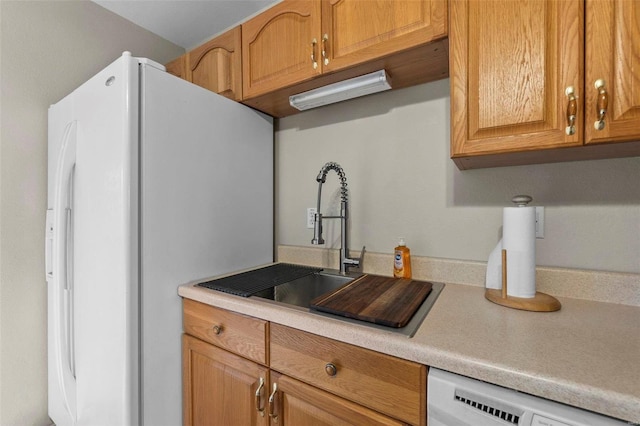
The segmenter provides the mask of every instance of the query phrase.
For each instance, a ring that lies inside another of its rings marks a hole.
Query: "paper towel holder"
[[[540,312],[553,312],[561,309],[561,303],[554,297],[544,293],[537,292],[533,298],[524,298],[508,296],[507,291],[508,280],[507,279],[507,250],[502,248],[502,287],[500,290],[496,289],[485,289],[485,298],[494,303],[499,305],[521,310]]]

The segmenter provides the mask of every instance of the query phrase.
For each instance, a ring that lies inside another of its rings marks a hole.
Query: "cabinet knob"
[[[598,119],[594,123],[594,128],[599,131],[604,129],[605,125],[605,117],[607,112],[608,106],[608,94],[605,87],[605,83],[604,79],[598,79],[593,83],[598,93],[596,105],[596,111]]]
[[[325,371],[328,376],[332,377],[336,376],[337,372],[337,367],[332,363],[327,363],[325,366]]]
[[[215,335],[220,335],[222,331],[222,327],[218,325],[214,325],[212,329]]]

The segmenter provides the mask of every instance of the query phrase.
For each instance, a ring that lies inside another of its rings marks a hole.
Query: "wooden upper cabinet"
[[[392,0],[322,0],[322,23],[321,52],[323,71],[337,70],[418,46],[447,35],[447,6],[444,0],[427,1],[417,0],[404,1]]]
[[[242,67],[241,44],[241,27],[238,26],[196,48],[188,53],[187,79],[193,83],[234,100],[240,101],[242,97]]]
[[[447,0],[285,0],[243,24],[242,33],[244,100],[253,100],[259,96],[281,91],[271,97],[249,102],[252,106],[280,117],[289,113],[281,103],[288,105],[288,95],[386,68],[397,88],[447,77],[446,44],[441,44],[447,35]],[[432,41],[441,41],[431,49],[424,49]],[[291,94],[287,89],[292,87],[296,89]],[[439,64],[444,57],[445,66]]]
[[[640,140],[640,1],[630,1],[598,0],[586,2],[586,48],[584,97],[585,101],[585,143],[613,142],[635,140]],[[598,111],[606,98],[606,105],[602,130],[596,130],[595,123],[599,122]],[[603,94],[594,86],[598,80],[604,81]]]
[[[171,74],[176,76],[182,79],[188,80],[187,77],[187,54],[181,56],[166,64],[165,65],[166,71]]]
[[[246,22],[242,26],[243,82],[244,97],[248,98],[262,94],[312,78],[321,72],[319,61],[320,49],[320,0],[285,0]]]
[[[566,133],[569,100],[565,92],[567,87],[574,86],[575,94],[579,99],[582,76],[583,48],[583,3],[579,1],[544,1],[540,0],[504,1],[481,1],[451,0],[451,20],[450,29],[451,139],[451,154],[458,167],[465,168],[464,157],[494,153],[514,152],[577,145],[582,143],[582,129],[579,125],[571,136]],[[582,116],[582,102],[575,102],[575,116]]]

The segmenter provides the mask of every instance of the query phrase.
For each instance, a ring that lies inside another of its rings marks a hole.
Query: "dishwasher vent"
[[[454,396],[455,400],[475,409],[508,423],[514,425],[518,425],[523,412],[523,411],[496,401],[459,389],[457,388]]]

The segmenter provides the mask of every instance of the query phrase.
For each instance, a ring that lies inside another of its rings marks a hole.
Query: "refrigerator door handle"
[[[56,375],[66,408],[74,423],[76,419],[76,385],[74,359],[72,352],[74,351],[73,338],[73,288],[70,280],[73,267],[70,257],[71,226],[69,209],[72,192],[73,174],[76,161],[77,127],[77,122],[73,121],[66,126],[62,142],[62,146],[57,160],[53,207],[53,222],[51,226],[52,240],[51,251],[53,261],[51,267],[52,278],[50,291],[53,295],[54,347],[56,361],[55,365]]]
[[[53,250],[53,223],[54,219],[53,214],[53,209],[49,209],[46,211],[45,250],[45,276],[47,284],[50,284],[53,279],[52,250]]]

